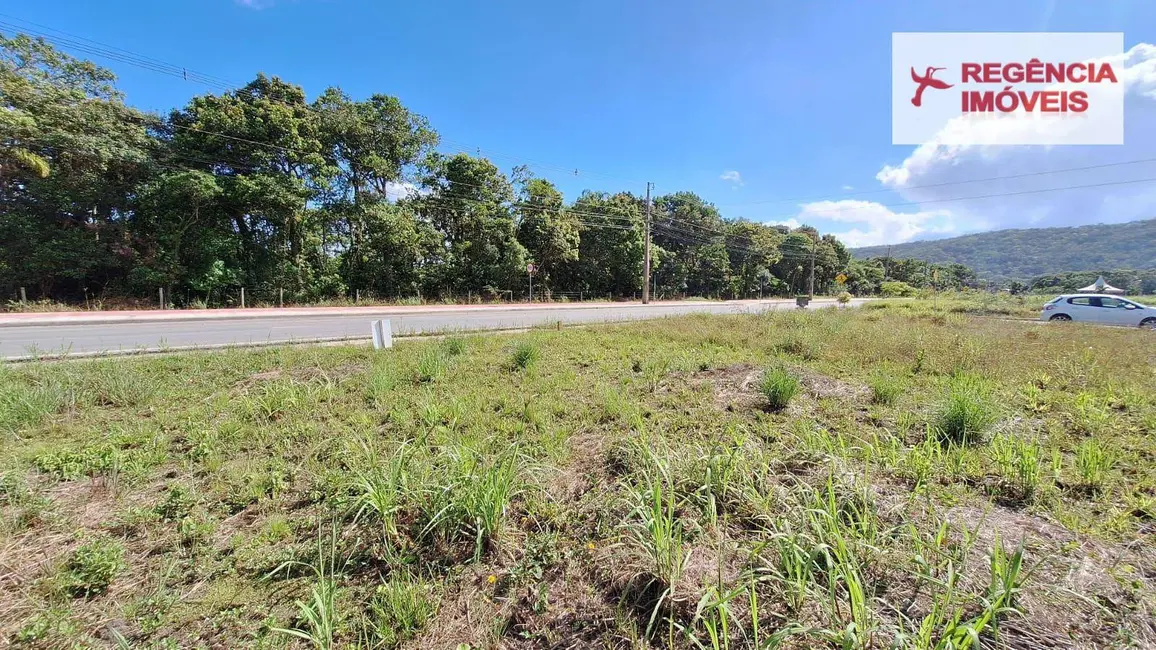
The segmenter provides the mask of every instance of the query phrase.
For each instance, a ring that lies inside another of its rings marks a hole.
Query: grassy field
[[[931,316],[946,313],[1038,319],[1042,306],[1060,294],[1041,294],[1013,295],[1006,293],[972,292],[944,292],[937,296],[926,296],[915,299],[887,299],[873,301],[864,305],[869,309],[891,309],[906,310],[922,316]],[[1147,305],[1156,306],[1156,296],[1125,296],[1129,299]]]
[[[413,342],[379,353],[361,346],[284,348],[0,367],[0,641],[21,647],[222,648],[597,648],[1146,648],[1156,644],[1156,343],[1151,332],[1072,325],[1050,326],[897,308],[674,318],[654,322]]]

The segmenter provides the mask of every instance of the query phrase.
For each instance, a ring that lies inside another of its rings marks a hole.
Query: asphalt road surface
[[[370,320],[389,318],[394,335],[459,331],[519,328],[556,323],[589,323],[649,319],[695,313],[731,314],[795,308],[794,303],[786,300],[736,303],[610,304],[603,306],[568,306],[509,309],[500,308],[449,310],[443,308],[422,312],[322,315],[296,317],[270,316],[204,320],[179,320],[164,322],[91,323],[7,326],[0,327],[0,358],[11,359],[42,355],[109,353],[286,342],[295,342],[370,337]],[[833,306],[833,300],[815,300],[811,307]],[[862,300],[852,300],[852,307],[861,304]]]

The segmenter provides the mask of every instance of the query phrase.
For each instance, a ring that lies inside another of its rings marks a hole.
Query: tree
[[[438,269],[427,277],[430,289],[442,293],[465,292],[481,293],[496,296],[521,285],[526,263],[526,250],[517,239],[512,207],[513,189],[508,179],[489,161],[459,153],[453,156],[433,155],[429,164],[429,171],[422,182],[428,193],[414,196],[409,201],[421,218],[437,232],[444,244],[438,259],[433,260]]]
[[[569,206],[552,182],[515,167],[511,179],[486,159],[433,153],[439,137],[425,118],[408,110],[397,97],[377,93],[358,101],[334,86],[309,102],[301,86],[261,74],[240,90],[198,96],[161,119],[126,107],[110,71],[59,52],[43,41],[19,36],[0,40],[0,285],[10,292],[25,284],[46,297],[74,301],[93,292],[151,300],[159,286],[173,299],[228,304],[243,286],[253,301],[275,301],[283,287],[290,302],[318,300],[365,290],[384,296],[481,294],[511,296],[525,291],[527,260],[539,267],[537,282],[549,291],[628,296],[640,293],[645,247],[644,199],[629,193],[585,192]],[[813,274],[816,292],[832,291],[836,274],[847,273],[847,287],[858,293],[879,292],[885,277],[916,288],[976,286],[976,274],[966,266],[906,259],[854,261],[840,241],[809,226],[794,228],[724,218],[717,208],[690,191],[658,196],[653,207],[652,280],[658,295],[746,296],[806,291]],[[1118,271],[1108,279],[1130,287],[1156,286],[1151,272]],[[1134,237],[1112,248],[1138,254],[1150,238]],[[1075,275],[1039,279],[1041,287],[1076,282]]]
[[[170,289],[178,284],[193,288],[192,279],[203,277],[210,272],[214,264],[224,264],[222,257],[233,257],[233,243],[228,221],[219,202],[222,190],[215,176],[204,171],[189,170],[166,173],[141,187],[132,222],[137,243],[138,264],[129,275],[142,292],[160,286]]]
[[[770,269],[783,257],[779,246],[783,236],[774,228],[745,220],[739,220],[727,226],[728,233],[726,237],[732,281],[732,290],[736,297],[749,297],[756,294],[775,293],[774,277]]]
[[[716,208],[692,192],[678,192],[656,198],[652,230],[655,243],[669,253],[664,271],[659,279],[663,288],[698,295],[717,295],[729,285],[730,261],[726,254],[726,232],[723,219]]]
[[[184,109],[172,113],[164,133],[168,154],[189,167],[214,174],[221,189],[221,208],[235,227],[240,280],[250,287],[284,287],[299,297],[316,290],[311,284],[320,278],[324,265],[321,232],[306,230],[320,225],[316,219],[310,219],[309,206],[327,193],[336,170],[331,161],[324,156],[320,116],[306,102],[302,88],[260,74],[255,80],[238,90],[219,95],[196,96]]]
[[[375,267],[368,266],[370,256],[395,247],[403,241],[413,241],[414,228],[396,219],[397,213],[382,207],[382,203],[403,198],[399,191],[407,188],[406,179],[429,154],[438,141],[438,136],[425,118],[406,109],[396,97],[376,93],[365,101],[355,102],[338,88],[329,88],[312,105],[319,116],[322,148],[334,173],[322,201],[331,214],[329,248],[341,257],[342,274],[347,285],[355,289],[372,286],[387,293],[414,291],[413,278],[400,279],[396,264],[379,259]],[[390,269],[387,280],[375,277],[374,273],[382,270],[382,262]],[[402,259],[413,259],[417,250],[403,250]],[[384,242],[366,241],[369,236],[386,237]],[[383,228],[387,225],[398,228],[397,233]]]
[[[613,194],[588,191],[583,193],[570,210],[583,218],[579,236],[579,252],[577,260],[564,265],[564,269],[559,275],[568,288],[590,294],[632,295],[641,290],[641,277],[644,258],[645,240],[642,201],[628,193]]]
[[[153,172],[146,116],[124,105],[112,72],[59,52],[41,39],[0,37],[0,242],[0,281],[10,288],[26,285],[38,288],[41,294],[78,299],[90,288],[97,289],[118,282],[134,261],[131,237],[123,218],[131,209],[132,189]]]
[[[548,292],[553,288],[556,276],[565,264],[576,261],[579,257],[580,233],[579,216],[564,208],[562,195],[550,181],[539,178],[519,178],[525,171],[517,168],[514,175],[521,187],[515,212],[518,224],[518,239],[526,249],[530,259],[537,265],[539,281]]]

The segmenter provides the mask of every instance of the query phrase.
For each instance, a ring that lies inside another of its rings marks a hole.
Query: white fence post
[[[392,338],[391,325],[388,319],[372,321],[371,326],[374,349],[392,348]]]

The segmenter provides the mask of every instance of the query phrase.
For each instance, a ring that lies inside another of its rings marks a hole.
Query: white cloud
[[[412,183],[403,181],[404,182],[386,182],[386,200],[396,201],[409,198],[419,194],[424,194],[428,193]]]
[[[735,187],[743,186],[743,182],[741,175],[738,171],[730,170],[732,171],[725,171],[719,178],[722,180],[733,183]]]
[[[943,224],[960,233],[1016,227],[1072,226],[1093,223],[1109,223],[1156,217],[1156,181],[1144,183],[1143,179],[1156,178],[1156,163],[1118,164],[1122,162],[1151,159],[1156,148],[1156,45],[1138,44],[1121,57],[1121,80],[1125,85],[1125,144],[1117,146],[964,146],[940,144],[950,130],[1025,128],[1025,124],[998,120],[977,124],[962,119],[948,124],[936,139],[916,148],[900,165],[885,165],[875,177],[887,188],[894,189],[918,210],[932,210],[942,215]],[[958,201],[949,199],[985,196],[996,194],[1009,195]],[[881,244],[903,241],[901,231]],[[1059,173],[1038,173],[1080,167],[1078,171]],[[1118,183],[1096,187],[1074,187],[1106,183]],[[963,182],[995,178],[981,182]]]
[[[235,0],[237,4],[251,9],[258,10],[264,9],[273,6],[275,0]]]
[[[843,185],[842,188],[845,191],[850,191],[854,190],[854,187],[850,185]]]
[[[954,227],[950,222],[950,212],[943,210],[932,210],[908,212],[896,212],[887,206],[876,202],[857,200],[839,200],[814,202],[802,205],[799,215],[790,221],[808,223],[821,220],[854,225],[850,229],[832,232],[839,240],[851,247],[857,247],[909,241],[919,236],[932,234],[941,235],[953,232]]]
[[[793,230],[799,228],[802,224],[797,218],[790,218],[790,219],[779,221],[772,221],[764,222],[768,225],[775,226],[785,226]]]

